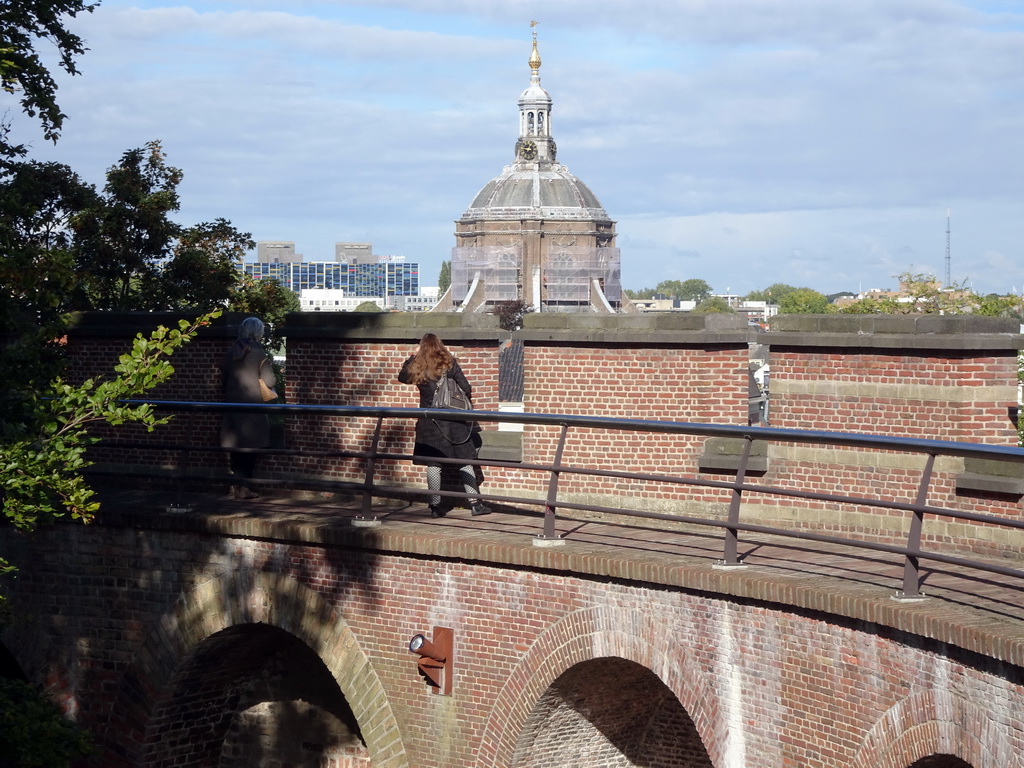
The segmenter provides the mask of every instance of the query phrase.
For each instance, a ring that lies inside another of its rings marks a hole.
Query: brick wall
[[[938,606],[901,606],[859,584],[805,583],[797,590],[819,609],[794,608],[779,599],[795,586],[788,575],[724,573],[716,581],[756,580],[759,599],[736,599],[712,586],[706,566],[677,563],[668,570],[706,585],[698,590],[650,580],[656,572],[638,559],[634,577],[611,581],[593,572],[561,572],[526,542],[421,528],[416,540],[434,538],[452,554],[425,558],[402,549],[410,530],[341,531],[329,520],[297,526],[288,518],[206,517],[142,509],[109,514],[95,526],[59,525],[27,538],[0,530],[1,550],[22,570],[10,593],[17,621],[0,635],[31,680],[47,681],[49,692],[99,736],[104,767],[317,764],[330,766],[540,768],[634,764],[903,768],[931,755],[953,755],[969,764],[1019,767],[1024,748],[1020,642],[986,635],[994,626],[975,625],[965,636]],[[455,678],[452,697],[435,696],[418,676],[408,639],[437,625],[454,629]],[[991,659],[956,646],[965,640],[992,649]]]
[[[529,412],[736,425],[746,425],[749,343],[770,345],[771,426],[1012,445],[1017,439],[1008,411],[1016,402],[1016,349],[1023,344],[1014,323],[993,318],[929,317],[786,316],[775,319],[771,333],[753,332],[735,316],[667,314],[637,316],[529,315],[515,337],[524,343],[524,408]],[[307,313],[289,316],[285,394],[289,402],[313,405],[417,406],[416,388],[396,382],[397,370],[424,332],[437,332],[456,355],[474,386],[474,400],[479,410],[498,410],[498,350],[509,335],[499,330],[492,315]],[[761,482],[788,489],[842,492],[854,497],[915,499],[923,464],[921,457],[857,449],[826,449],[773,442]],[[576,428],[567,435],[564,462],[588,467],[721,480],[721,474],[702,465],[709,449],[705,437],[609,432]],[[716,517],[725,514],[727,491],[641,481],[564,475],[560,499]],[[784,502],[748,494],[744,501],[744,519],[828,532],[854,529],[883,542],[902,541],[906,514],[803,500]],[[929,502],[967,511],[1020,516],[1021,494],[1008,493],[1000,467],[977,471],[960,459],[938,462]],[[218,365],[241,316],[223,318],[175,357],[176,376],[155,394],[170,398],[216,400],[219,395]],[[281,446],[303,451],[365,450],[377,421],[315,415],[287,416]],[[140,318],[99,315],[72,333],[70,347],[79,377],[107,369],[127,346]],[[340,456],[264,458],[260,470],[266,476],[300,474],[361,482],[364,460]],[[963,540],[972,551],[1021,551],[1005,532],[988,531],[980,540],[964,539],[965,525],[937,519],[926,526],[925,541]],[[548,477],[512,468],[488,468],[485,490],[498,495],[544,495]],[[216,446],[218,418],[211,414],[178,415],[172,427],[148,438]],[[522,438],[522,460],[542,464],[553,459],[560,433],[558,427],[526,425]],[[384,460],[376,470],[380,481],[422,488],[423,471],[406,460]],[[382,427],[380,448],[398,454],[412,451],[413,422],[388,419]],[[222,467],[223,457],[208,453],[208,466]],[[176,455],[155,455],[166,467],[175,464]],[[1019,482],[1019,467],[1009,467],[1010,486]],[[144,314],[146,328],[163,318]]]
[[[766,337],[771,346],[771,426],[1013,446],[1018,440],[1011,412],[1017,400],[1017,349],[1022,346],[1018,323],[997,318],[920,316],[789,316],[776,317]],[[783,487],[840,488],[851,496],[914,500],[924,465],[924,457],[857,449],[818,449],[777,443],[770,448],[770,471],[766,481]],[[906,514],[848,508],[839,513],[821,503],[793,501],[773,515],[793,520],[793,526],[824,531],[861,530],[881,542],[900,543]],[[927,503],[973,512],[1018,517],[1021,512],[1020,496],[958,491],[958,481],[967,470],[963,459],[942,459],[937,464]],[[941,541],[965,538],[967,527],[955,522],[931,519],[924,539]],[[1011,536],[996,536],[995,540],[977,541],[975,550],[998,550]],[[1007,474],[1019,476],[1019,465],[1005,467]]]

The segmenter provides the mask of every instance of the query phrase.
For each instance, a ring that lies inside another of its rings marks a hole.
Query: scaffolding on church
[[[470,287],[477,278],[484,292],[483,301],[488,302],[511,301],[520,297],[522,255],[520,246],[516,245],[500,246],[458,247],[452,249],[451,275],[452,297],[457,304],[465,300]]]
[[[559,306],[568,311],[575,307],[586,310],[591,306],[591,285],[596,281],[609,302],[616,306],[621,301],[621,266],[619,248],[610,247],[573,246],[551,246],[542,263],[542,277],[544,284],[545,304]]]
[[[621,303],[621,269],[619,248],[610,247],[551,245],[540,266],[543,292],[542,310],[593,312],[595,296],[593,292],[595,284],[613,308]],[[517,245],[457,247],[452,250],[451,282],[453,303],[459,304],[465,301],[472,286],[476,284],[481,303],[492,303],[519,299],[530,300],[523,296],[522,249]]]

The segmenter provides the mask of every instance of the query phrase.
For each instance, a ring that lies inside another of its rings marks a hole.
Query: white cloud
[[[561,160],[592,189],[618,224],[624,282],[629,287],[697,276],[740,293],[781,281],[830,292],[891,284],[891,276],[917,262],[944,272],[945,208],[954,208],[953,278],[970,278],[981,291],[1023,284],[1019,206],[1024,195],[1024,156],[1017,150],[1024,131],[1024,17],[1015,3],[942,0],[684,0],[674,4],[634,0],[343,2],[213,2],[185,5],[107,0],[93,13],[71,23],[92,49],[80,60],[81,77],[61,77],[60,104],[69,117],[57,148],[36,141],[36,157],[64,161],[97,184],[123,151],[161,138],[171,164],[184,169],[182,223],[225,217],[259,239],[291,239],[308,258],[331,258],[335,240],[369,240],[379,253],[399,253],[421,262],[424,282],[429,284],[454,243],[454,223],[479,188],[511,160],[517,125],[516,99],[528,82],[529,20],[538,18],[543,82],[554,100],[553,128]],[[16,130],[38,137],[30,120],[17,117]]]

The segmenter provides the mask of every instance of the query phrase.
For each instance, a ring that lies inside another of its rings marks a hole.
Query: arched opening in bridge
[[[216,766],[226,768],[278,765],[312,768],[327,764],[344,768],[369,767],[370,761],[358,725],[341,689],[322,660],[304,643],[286,631],[264,624],[232,626],[205,639],[177,667],[147,728],[145,768]]]
[[[577,664],[559,676],[537,702],[518,740],[513,761],[513,768],[686,768],[711,768],[712,763],[691,718],[672,691],[650,670],[634,662],[618,658],[600,658]]]
[[[971,764],[953,755],[944,754],[942,755],[932,755],[915,761],[909,768],[972,768]]]

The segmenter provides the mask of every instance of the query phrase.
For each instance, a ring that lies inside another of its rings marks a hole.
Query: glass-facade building
[[[384,261],[371,263],[308,262],[286,263],[246,263],[242,265],[246,274],[258,279],[274,279],[294,292],[299,293],[304,289],[320,288],[329,289],[343,289],[348,295],[361,296],[417,296],[419,292],[419,272],[418,263]]]

